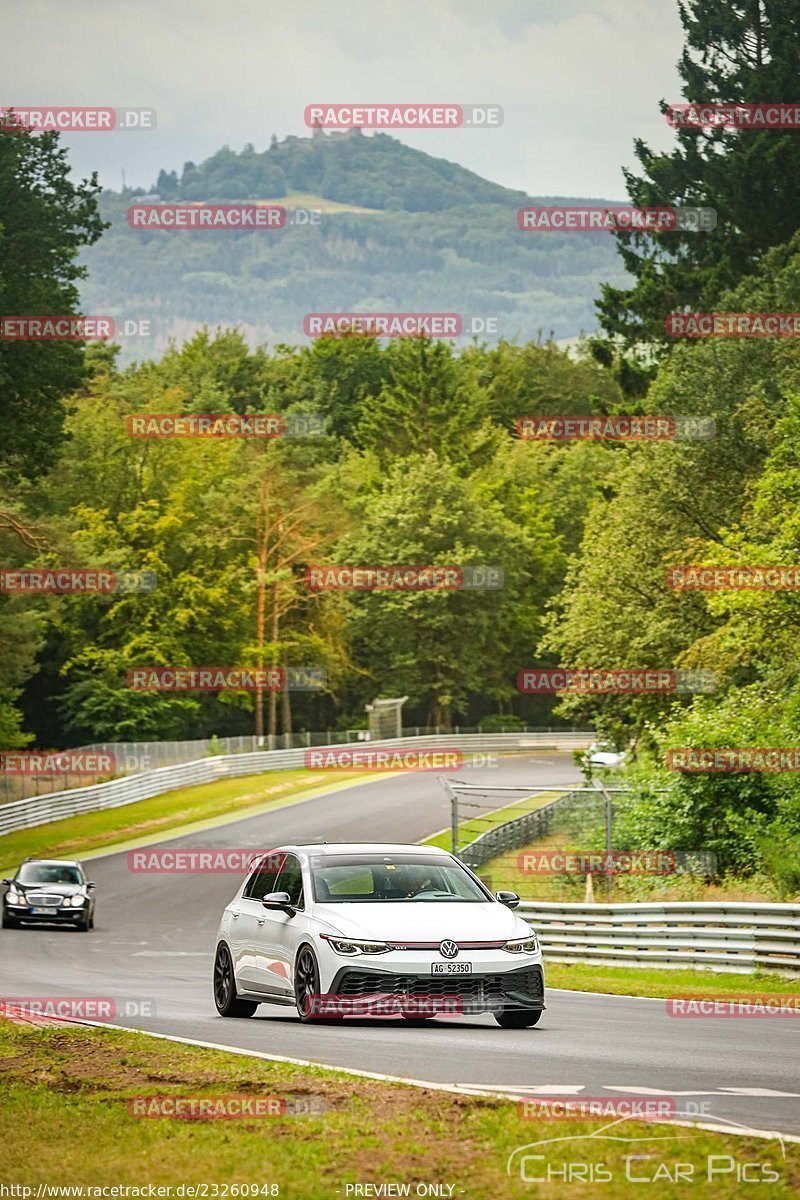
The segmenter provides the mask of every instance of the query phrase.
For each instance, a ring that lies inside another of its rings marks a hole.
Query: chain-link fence
[[[583,892],[589,879],[597,879],[610,894],[615,879],[633,876],[675,880],[676,876],[710,877],[716,873],[716,854],[703,850],[675,850],[664,846],[630,849],[628,818],[637,802],[637,796],[625,788],[585,786],[567,790],[522,784],[492,786],[442,779],[451,801],[451,848],[495,890],[513,890],[523,895],[541,892],[543,878],[556,882],[554,894],[566,888],[568,894]]]

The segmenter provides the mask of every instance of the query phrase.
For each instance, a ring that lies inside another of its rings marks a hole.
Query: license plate
[[[35,907],[31,909],[32,913],[40,915],[55,915],[58,910],[54,907]]]
[[[431,964],[431,973],[434,975],[466,975],[472,973],[472,963],[468,962],[446,962],[444,963],[435,963]]]

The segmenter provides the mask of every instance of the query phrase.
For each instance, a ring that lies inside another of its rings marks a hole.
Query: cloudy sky
[[[159,127],[153,132],[81,133],[65,138],[77,173],[97,170],[104,185],[119,188],[123,168],[130,186],[150,186],[160,167],[180,169],[186,160],[200,161],[222,145],[267,147],[271,135],[308,135],[302,115],[307,104],[319,102],[445,102],[499,104],[504,108],[504,125],[497,129],[401,131],[402,141],[461,164],[494,181],[535,194],[624,197],[621,165],[633,165],[632,141],[640,135],[656,148],[667,148],[673,139],[657,107],[659,99],[680,100],[676,68],[682,41],[676,0],[310,0],[297,4],[274,0],[115,0],[0,0],[3,34],[0,50],[1,105],[143,106],[157,109]]]

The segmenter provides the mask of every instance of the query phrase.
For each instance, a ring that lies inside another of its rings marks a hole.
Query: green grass
[[[276,1063],[109,1030],[68,1027],[31,1027],[0,1020],[0,1070],[5,1082],[0,1127],[3,1150],[0,1180],[3,1184],[110,1186],[206,1184],[211,1197],[214,1185],[277,1184],[283,1200],[324,1200],[345,1195],[346,1184],[409,1184],[412,1197],[418,1181],[452,1185],[452,1195],[467,1200],[520,1200],[545,1196],[630,1197],[630,1184],[625,1178],[625,1155],[646,1151],[654,1157],[636,1164],[638,1173],[655,1172],[658,1161],[692,1163],[703,1196],[708,1155],[727,1155],[739,1162],[770,1162],[780,1177],[775,1184],[747,1184],[747,1196],[783,1198],[800,1190],[800,1147],[787,1142],[785,1161],[778,1142],[629,1120],[607,1132],[627,1138],[670,1138],[662,1142],[586,1141],[608,1121],[523,1119],[516,1104],[501,1100],[456,1095],[349,1076],[341,1072]],[[223,1120],[140,1119],[130,1115],[127,1101],[135,1096],[216,1097],[234,1094],[283,1097],[316,1111],[312,1115]],[[564,1159],[606,1165],[614,1180],[596,1188],[583,1184],[542,1186],[505,1174],[509,1154],[541,1139],[567,1138],[578,1140],[533,1149],[558,1168]],[[733,1171],[713,1181],[714,1200],[732,1200],[743,1193]],[[654,1183],[645,1190],[652,1200],[676,1194],[674,1185]]]
[[[459,844],[462,848],[488,830],[543,806],[555,799],[563,793],[556,791],[539,793],[498,809],[482,812],[480,816],[469,818],[459,824]],[[436,846],[449,850],[451,846],[451,830],[446,829],[424,840],[422,844]]]
[[[130,841],[157,837],[188,825],[233,815],[245,817],[254,810],[262,811],[292,803],[304,793],[348,781],[359,782],[374,777],[359,769],[308,770],[302,769],[268,772],[179,789],[125,806],[80,815],[4,835],[0,839],[0,872],[5,875],[27,856],[79,858],[88,852]]]
[[[610,994],[660,998],[675,996],[721,998],[743,997],[764,994],[797,994],[800,989],[800,976],[783,976],[768,972],[750,974],[713,972],[709,970],[614,967],[578,963],[563,964],[546,961],[547,986],[551,987]]]
[[[290,210],[295,208],[318,209],[327,213],[349,212],[373,214],[381,214],[384,210],[364,207],[349,203],[332,200],[314,193],[289,190],[286,195],[276,198],[260,198],[257,203],[280,206]]]
[[[677,874],[660,876],[632,875],[616,875],[610,893],[606,878],[599,875],[593,876],[593,898],[597,903],[621,902],[712,901],[775,902],[780,899],[775,883],[761,874],[746,878],[727,876],[711,881],[699,876]],[[588,843],[565,830],[545,837],[493,858],[477,872],[497,889],[513,890],[526,899],[554,902],[583,902],[586,895],[586,877],[577,875],[550,875],[521,870],[519,864],[522,855],[550,850],[598,849],[597,841]]]

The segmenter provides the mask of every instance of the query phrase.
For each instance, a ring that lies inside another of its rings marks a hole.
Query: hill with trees
[[[596,329],[594,303],[604,279],[622,285],[628,277],[618,263],[612,236],[604,233],[542,233],[518,230],[517,209],[532,198],[485,180],[458,165],[407,146],[385,134],[367,136],[353,131],[273,140],[267,151],[222,149],[201,164],[187,162],[180,173],[163,169],[150,192],[102,193],[99,212],[110,227],[100,244],[87,250],[82,260],[90,272],[81,296],[87,311],[151,320],[154,337],[126,346],[123,361],[163,352],[170,336],[182,340],[204,326],[240,326],[249,344],[303,343],[303,318],[308,312],[375,311],[443,311],[493,320],[486,340],[528,340],[541,334],[565,340]],[[290,224],[267,232],[132,230],[125,217],[131,202],[151,199],[172,202],[274,200],[289,209],[320,209],[319,223]]]

